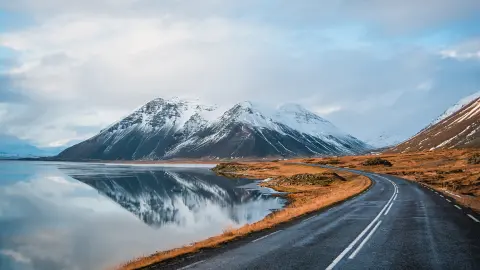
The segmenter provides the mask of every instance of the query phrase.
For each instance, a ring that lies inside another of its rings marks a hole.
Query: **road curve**
[[[182,265],[177,265],[175,269],[480,269],[480,216],[455,204],[454,200],[416,183],[396,177],[352,170],[349,171],[367,176],[374,182],[369,191],[341,204],[322,212],[291,226],[282,228],[215,255],[197,258],[193,257]],[[172,265],[153,268],[173,268]]]

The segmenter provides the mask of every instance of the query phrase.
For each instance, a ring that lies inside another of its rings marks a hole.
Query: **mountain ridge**
[[[128,160],[147,159],[194,158],[207,157],[218,158],[314,155],[334,155],[359,153],[366,150],[368,146],[356,138],[337,129],[332,123],[297,104],[285,104],[273,109],[247,101],[238,103],[224,112],[215,105],[205,105],[195,100],[157,98],[147,103],[126,117],[104,129],[98,135],[65,150],[57,158],[70,159],[124,159]]]
[[[402,153],[416,151],[430,151],[438,149],[466,148],[475,147],[480,147],[480,92],[478,92],[461,100],[458,103],[451,107],[424,129],[408,140],[390,149],[389,152]]]

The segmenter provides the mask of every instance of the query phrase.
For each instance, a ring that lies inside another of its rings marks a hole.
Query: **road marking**
[[[389,200],[385,205],[383,208],[374,219],[349,245],[342,253],[337,256],[334,260],[326,269],[327,270],[331,270],[344,258],[346,254],[352,250],[352,249],[357,243],[368,231],[377,221],[391,202],[392,202],[394,195],[395,197],[395,192],[394,192]],[[394,182],[384,177],[381,177],[385,179],[386,179],[392,183],[394,186]]]
[[[206,260],[201,260],[203,261],[199,261],[197,262],[186,266],[178,269],[179,270],[181,270],[188,269],[201,263],[205,261]]]
[[[442,196],[441,194],[440,197],[444,198],[443,194]]]
[[[357,248],[349,257],[349,259],[354,259],[355,257],[372,236],[378,228],[382,222],[381,219],[365,238]]]
[[[384,215],[386,216],[389,212],[392,206],[393,206],[393,201],[388,208],[387,209],[387,210]]]
[[[446,200],[446,201],[451,202],[451,200],[447,199]]]
[[[315,217],[317,216],[313,216],[311,217],[310,217],[302,221],[302,223],[304,223],[314,218]]]
[[[397,194],[396,194],[393,200],[394,202],[396,200],[397,196]]]
[[[445,192],[451,195],[456,196],[456,197],[460,198],[462,197],[458,195],[448,191],[449,190],[445,190]]]
[[[277,231],[262,237],[252,241],[252,243],[259,241],[273,235],[282,231],[283,230],[278,230],[280,231]]]
[[[461,210],[462,208],[457,205],[454,205],[455,207]]]
[[[473,216],[469,214],[467,214],[471,219],[478,223],[480,223],[480,221],[476,218]]]

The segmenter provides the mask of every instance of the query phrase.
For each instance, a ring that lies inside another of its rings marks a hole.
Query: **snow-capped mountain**
[[[480,97],[480,91],[479,91],[475,93],[462,99],[457,103],[448,109],[441,115],[428,126],[432,126],[438,123],[454,114],[460,110],[464,107]]]
[[[273,109],[248,102],[242,102],[223,112],[216,106],[203,105],[198,102],[178,99],[168,100],[159,98],[151,101],[120,121],[103,130],[96,136],[64,151],[58,157],[64,159],[154,159],[216,157],[248,157],[355,154],[365,151],[368,147],[365,143],[339,130],[330,122],[296,104],[289,104]]]
[[[444,149],[475,147],[480,147],[480,93],[475,94],[463,99],[454,106],[449,109],[429,126],[407,141],[391,149],[394,152],[405,152]]]

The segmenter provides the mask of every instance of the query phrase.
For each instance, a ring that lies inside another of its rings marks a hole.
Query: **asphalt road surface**
[[[391,176],[353,171],[368,176],[374,182],[370,190],[352,199],[330,209],[312,216],[296,224],[276,230],[221,253],[191,261],[177,269],[480,269],[480,216],[456,204],[453,197],[447,197],[419,184]]]

